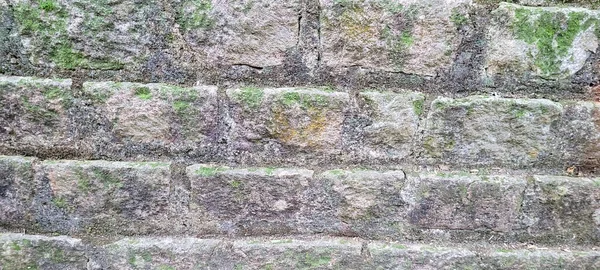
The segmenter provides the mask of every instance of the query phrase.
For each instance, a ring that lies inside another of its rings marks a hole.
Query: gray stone
[[[30,210],[35,190],[33,165],[35,158],[0,156],[0,210],[0,227],[27,227],[31,221]]]
[[[31,63],[42,68],[54,68],[70,70],[78,69],[111,70],[124,70],[132,71],[138,69],[150,55],[155,47],[160,47],[170,30],[168,18],[170,14],[164,12],[159,1],[142,2],[124,1],[113,3],[109,1],[70,0],[41,2],[37,1],[16,1],[12,0],[8,2],[13,6],[13,13],[16,24],[16,34],[20,37],[23,49],[22,54],[26,55]]]
[[[191,185],[190,202],[190,212],[193,232],[207,234],[262,235],[295,233],[300,229],[296,224],[296,218],[303,206],[302,194],[312,182],[313,171],[302,169],[268,168],[251,168],[237,169],[206,165],[195,165],[187,168],[187,175]]]
[[[86,252],[85,247],[80,240],[62,236],[58,237],[50,237],[19,234],[6,234],[0,233],[0,269],[7,270],[34,269],[62,269],[73,270],[88,269],[88,259]]]
[[[176,20],[178,28],[177,37],[181,37],[182,45],[186,46],[188,54],[199,59],[208,66],[213,65],[267,67],[282,65],[284,61],[295,48],[298,41],[299,32],[299,12],[301,8],[301,1],[297,0],[289,1],[241,0],[231,1],[187,0],[178,5]],[[181,59],[189,63],[189,59]]]
[[[314,158],[311,162],[321,159],[323,155],[339,155],[342,151],[342,140],[343,124],[349,105],[349,94],[340,92],[332,92],[315,89],[285,88],[279,89],[263,89],[248,87],[247,88],[227,90],[227,95],[231,102],[230,111],[231,124],[230,148],[238,159],[264,160],[274,162],[280,162],[290,157],[297,161],[304,155]]]
[[[149,84],[98,82],[98,83],[84,83],[84,92],[86,96],[112,126],[112,135],[116,140],[116,144],[131,148],[148,146],[148,148],[157,148],[175,154],[188,151],[206,148],[212,141],[212,135],[216,130],[218,115],[217,88],[213,86],[200,86],[187,88],[163,84]]]
[[[582,68],[590,56],[598,50],[598,38],[595,33],[598,29],[598,20],[600,13],[595,10],[590,10],[581,8],[529,7],[506,3],[502,3],[492,14],[494,18],[488,28],[487,35],[488,42],[487,55],[483,68],[484,80],[492,83],[494,75],[514,75],[525,78],[529,76],[536,76],[548,79],[559,79],[570,78]]]
[[[364,147],[362,150],[367,158],[385,160],[389,159],[398,160],[406,159],[412,152],[413,143],[418,140],[419,116],[424,112],[424,95],[418,93],[410,92],[398,94],[394,93],[368,92],[362,92],[358,95],[365,104],[364,112],[369,118],[371,124],[365,127],[363,131],[364,141]]]
[[[526,237],[534,239],[539,242],[572,241],[584,243],[596,243],[600,238],[600,225],[594,217],[600,207],[600,179],[594,179],[556,176],[534,176],[525,191],[522,205],[521,225],[527,232]]]
[[[473,166],[503,166],[511,168],[530,167],[543,164],[552,158],[553,148],[556,138],[552,128],[560,119],[563,113],[563,105],[548,100],[536,99],[512,99],[492,97],[482,97],[474,96],[462,99],[439,98],[433,101],[425,128],[425,136],[423,140],[423,156],[429,163],[442,162],[451,164]]]
[[[213,255],[223,255],[219,251],[223,244],[223,240],[186,238],[173,238],[169,237],[161,238],[151,238],[125,238],[116,242],[103,246],[104,253],[96,259],[96,263],[103,269],[159,269],[163,270],[180,269],[234,269],[231,267],[224,267],[229,264],[226,258],[220,260]],[[225,265],[217,264],[219,263],[225,263]]]
[[[404,200],[409,203],[408,217],[411,224],[419,228],[457,230],[487,230],[501,232],[509,232],[518,228],[517,221],[521,209],[522,194],[526,187],[527,182],[524,177],[517,177],[489,175],[478,176],[469,174],[443,173],[436,174],[421,174],[417,176],[409,176],[406,188],[403,192]]]
[[[338,69],[358,66],[370,69],[388,71],[400,71],[406,73],[430,76],[434,76],[437,70],[449,68],[453,60],[461,40],[454,16],[472,2],[468,0],[451,1],[443,0],[429,1],[425,2],[412,0],[392,1],[378,0],[374,1],[352,0],[346,1],[320,0],[322,8],[321,19],[321,26],[323,53],[323,61],[326,66]]]
[[[323,232],[336,235],[353,236],[381,239],[400,235],[400,228],[405,220],[406,203],[402,199],[401,192],[404,185],[405,176],[403,171],[342,170],[330,170],[318,175],[312,188],[306,192],[305,199],[307,205],[300,218],[301,227],[313,232]]]
[[[36,173],[36,192],[35,205],[37,229],[44,232],[77,233],[84,233],[90,235],[127,234],[148,234],[163,231],[170,228],[167,215],[171,175],[169,163],[138,163],[95,161],[43,161]]]
[[[71,80],[43,79],[28,77],[14,77],[0,76],[0,108],[2,112],[0,116],[0,148],[4,152],[13,152],[17,149],[30,153],[59,152],[71,152],[76,151],[77,143],[75,139],[70,136],[68,111],[72,108],[74,98],[71,89]]]
[[[583,269],[598,269],[600,266],[598,259],[598,252],[590,252],[590,253],[574,251],[543,250],[539,249],[525,250],[518,250],[503,248],[498,248],[494,251],[490,251],[480,254],[480,260],[490,269]]]
[[[568,167],[572,166],[584,172],[597,172],[600,165],[600,107],[598,103],[588,102],[564,102],[564,113],[560,122],[557,126],[557,133],[560,139],[554,146],[559,154],[555,156],[563,166]]]

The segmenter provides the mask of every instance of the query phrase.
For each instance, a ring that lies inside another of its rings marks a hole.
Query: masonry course
[[[599,2],[594,0],[428,0],[296,0],[292,1],[240,0],[232,1],[198,0],[168,1],[12,0],[0,2],[0,269],[578,269],[598,269],[600,231],[600,111]]]

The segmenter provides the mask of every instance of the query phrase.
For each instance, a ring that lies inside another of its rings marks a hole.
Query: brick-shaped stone
[[[582,243],[597,243],[600,239],[600,179],[595,179],[555,176],[533,176],[524,194],[521,221],[521,225],[532,238],[541,242],[570,241]]]
[[[458,230],[486,230],[508,232],[518,228],[518,222],[523,192],[528,184],[524,177],[499,176],[487,175],[479,176],[467,174],[440,173],[438,174],[421,174],[417,177],[409,176],[408,184],[403,194],[404,198],[409,204],[408,220],[413,225],[420,228]]]
[[[305,199],[307,206],[302,214],[301,226],[311,231],[320,233],[325,232],[337,235],[355,236],[380,239],[399,235],[398,227],[404,223],[405,209],[405,203],[402,198],[401,193],[404,186],[405,176],[404,172],[399,170],[377,171],[360,169],[350,170],[341,170],[337,169],[324,172],[318,175],[313,187],[306,192]]]
[[[137,163],[98,161],[43,161],[36,173],[37,194],[35,199],[36,219],[41,231],[50,232],[100,234],[112,233],[131,234],[146,234],[155,233],[169,228],[167,218],[171,176],[169,163]]]
[[[483,165],[488,165],[512,167],[525,167],[537,165],[552,159],[553,149],[556,138],[553,131],[553,127],[561,118],[563,111],[563,106],[550,100],[534,99],[515,99],[476,96],[460,99],[453,99],[440,97],[432,102],[431,109],[426,123],[422,151],[422,156],[431,163],[442,162],[452,164],[472,166]]]
[[[176,18],[182,40],[189,48],[188,54],[195,56],[207,65],[213,67],[223,65],[230,66],[267,67],[281,65],[295,48],[298,42],[299,28],[298,14],[301,9],[301,1],[238,0],[225,2],[213,0],[186,0],[179,3]],[[192,59],[181,59],[188,62]]]
[[[48,154],[49,150],[56,152],[61,148],[74,148],[73,140],[70,136],[68,111],[73,105],[73,95],[71,91],[71,80],[42,79],[29,77],[14,77],[0,76],[0,108],[2,112],[0,116],[0,148],[5,152],[15,152],[19,150],[34,153]]]
[[[270,89],[263,89],[249,87],[240,89],[229,89],[227,94],[232,103],[230,112],[233,123],[231,148],[235,151],[255,154],[250,158],[259,159],[273,159],[285,157],[294,157],[300,153],[308,153],[318,158],[316,153],[325,154],[341,154],[343,124],[345,117],[344,113],[348,110],[349,102],[349,94],[339,92],[331,92],[315,89],[298,89],[292,88]]]
[[[206,165],[194,165],[187,168],[187,175],[191,184],[190,212],[193,226],[192,230],[200,233],[249,235],[282,234],[297,232],[296,219],[298,214],[303,207],[302,195],[312,181],[313,171],[304,169],[266,168],[250,168],[238,169]]]
[[[88,99],[93,103],[112,125],[112,131],[117,143],[133,149],[145,146],[151,149],[156,147],[170,151],[195,150],[211,142],[211,136],[215,131],[217,123],[217,88],[212,86],[201,86],[189,88],[163,84],[145,84],[131,83],[96,82],[84,84],[84,91]]]
[[[17,234],[4,234],[0,233],[0,269],[6,270],[29,269],[63,269],[70,270],[89,269],[88,264],[89,258],[86,253],[85,245],[83,245],[81,240],[62,236],[58,237],[52,237]]]
[[[368,158],[385,159],[401,159],[405,158],[411,154],[412,147],[416,139],[419,125],[419,116],[424,112],[424,95],[412,92],[401,93],[379,92],[363,92],[358,94],[365,105],[364,111],[371,122],[363,129],[363,145],[362,150]]]
[[[6,156],[0,156],[0,210],[0,227],[7,227],[5,228],[28,226],[27,222],[31,220],[30,211],[35,189],[33,165],[35,159],[33,158]]]
[[[117,2],[86,0],[72,0],[45,2],[30,0],[9,0],[12,10],[13,35],[21,39],[21,56],[28,59],[30,64],[38,68],[47,68],[69,70],[79,69],[136,71],[152,62],[157,65],[155,49],[167,47],[166,37],[171,31],[173,13],[165,12],[165,7],[157,1],[144,2],[128,1]]]
[[[559,79],[570,78],[583,68],[590,56],[597,51],[599,41],[597,33],[599,27],[600,11],[581,8],[529,7],[506,3],[501,3],[499,7],[492,12],[492,19],[487,32],[487,55],[484,65],[484,79],[488,84],[493,83],[496,76],[515,76],[526,79],[533,77],[539,77],[549,79]]]
[[[577,169],[584,172],[598,172],[600,167],[600,104],[593,102],[564,102],[564,113],[559,124],[556,128],[556,132],[559,139],[558,143],[554,144],[557,153],[555,157],[562,166],[561,170],[573,166]]]
[[[436,75],[436,70],[448,68],[452,63],[461,40],[459,33],[459,26],[468,21],[467,8],[471,1],[465,0],[454,1],[442,0],[429,1],[425,2],[409,0],[393,1],[377,0],[373,1],[355,0],[348,1],[320,0],[321,6],[321,38],[323,46],[323,61],[326,66],[338,69],[356,66],[385,71],[400,71],[406,73],[431,76]]]

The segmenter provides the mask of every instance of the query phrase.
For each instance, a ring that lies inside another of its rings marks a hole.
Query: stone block
[[[34,203],[36,219],[40,231],[47,232],[72,233],[81,233],[91,235],[124,234],[150,234],[167,230],[171,227],[167,218],[168,211],[171,175],[169,163],[140,162],[136,163],[100,161],[43,161],[36,172],[36,197]]]

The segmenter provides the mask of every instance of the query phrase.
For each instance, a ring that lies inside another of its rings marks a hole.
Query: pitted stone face
[[[349,108],[349,94],[340,92],[330,92],[317,89],[285,88],[277,89],[262,89],[249,87],[240,89],[229,89],[226,94],[232,103],[230,116],[235,124],[231,134],[234,139],[233,150],[250,151],[273,147],[282,153],[286,147],[291,153],[308,151],[317,153],[333,154],[341,152],[343,126],[345,115]]]
[[[504,74],[512,74],[518,76],[532,75],[548,79],[561,79],[570,78],[583,68],[590,56],[596,52],[598,47],[598,37],[596,33],[599,28],[598,21],[600,13],[594,10],[579,8],[529,7],[506,3],[502,3],[492,14],[493,19],[487,31],[488,44],[486,61],[484,65],[484,77],[491,81],[495,75]]]
[[[420,1],[413,0],[391,1],[378,0],[374,1],[353,0],[347,1],[321,0],[321,28],[323,47],[323,61],[328,67],[341,68],[356,66],[378,70],[391,71],[430,76],[435,75],[437,69],[447,68],[451,65],[461,39],[456,23],[466,23],[466,8],[472,0],[450,0]],[[455,16],[461,16],[461,20],[457,21]]]
[[[489,165],[502,166],[529,166],[544,162],[553,155],[553,141],[556,135],[553,128],[559,121],[563,113],[563,105],[547,100],[525,99],[511,99],[491,97],[470,97],[462,99],[439,98],[433,101],[426,125],[426,131],[422,147],[424,157],[434,160],[440,159],[453,164]]]
[[[74,107],[74,94],[71,89],[71,79],[46,79],[27,77],[0,76],[0,107],[4,111],[0,117],[0,126],[2,130],[0,134],[0,144],[9,149],[15,147],[28,148],[36,152],[49,147],[59,148],[62,144],[67,148],[73,148],[74,139],[69,128],[69,110]]]
[[[124,233],[155,232],[167,229],[165,226],[171,177],[169,163],[138,163],[93,161],[46,161],[41,164],[36,180],[36,186],[42,188],[36,192],[35,207],[36,218],[42,225],[42,230],[68,232],[107,233]],[[45,213],[54,213],[49,216]]]

